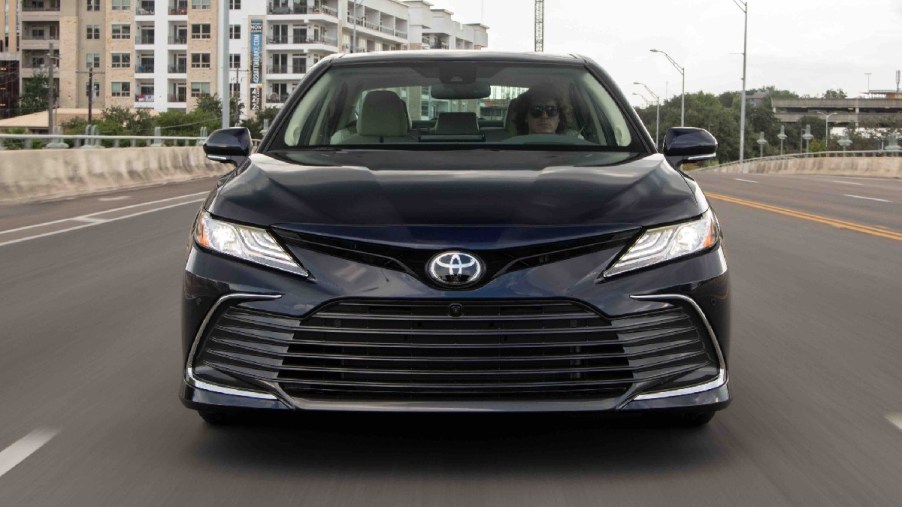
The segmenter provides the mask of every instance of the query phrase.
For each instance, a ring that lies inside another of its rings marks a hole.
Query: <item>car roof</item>
[[[580,65],[585,63],[585,59],[577,55],[569,55],[527,52],[507,52],[472,50],[401,50],[399,51],[385,51],[369,53],[345,53],[333,55],[329,58],[331,64],[337,66],[346,64],[377,63],[456,61],[465,60],[476,62],[483,61],[501,61],[523,63],[548,63]]]

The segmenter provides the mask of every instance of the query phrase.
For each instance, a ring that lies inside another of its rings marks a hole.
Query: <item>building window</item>
[[[130,86],[131,82],[111,82],[111,93],[113,97],[127,97],[131,95]]]
[[[241,25],[230,25],[229,30],[230,30],[229,34],[229,38],[232,40],[237,40],[241,38]]]
[[[192,0],[192,9],[203,10],[208,10],[211,8],[211,4],[210,0]]]
[[[100,0],[87,0],[87,11],[100,11],[101,9],[100,4]]]
[[[192,82],[191,85],[191,97],[199,97],[203,95],[210,95],[210,82]]]
[[[191,53],[191,68],[211,68],[210,59],[210,53]]]
[[[241,65],[241,54],[229,54],[229,69],[240,69]]]
[[[191,24],[191,38],[196,40],[197,39],[211,39],[211,24]]]
[[[229,7],[232,10],[237,10],[241,9],[241,0],[230,0]]]
[[[101,59],[99,53],[86,53],[86,68],[100,68],[101,64]]]
[[[129,10],[131,6],[131,0],[111,0],[111,10]]]
[[[112,53],[111,58],[111,68],[130,68],[130,53]]]
[[[130,30],[131,26],[127,24],[113,24],[111,27],[111,35],[113,39],[130,39]]]
[[[93,83],[94,93],[93,95],[95,99],[96,98],[100,96],[100,84],[96,79]],[[85,83],[85,95],[86,97],[90,96],[90,88],[89,83]]]
[[[91,40],[100,40],[100,25],[86,25],[86,39]]]

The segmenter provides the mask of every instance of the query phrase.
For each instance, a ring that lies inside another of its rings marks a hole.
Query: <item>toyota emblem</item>
[[[427,266],[427,272],[434,282],[444,286],[456,288],[471,285],[478,282],[484,274],[484,266],[481,260],[474,255],[458,251],[450,251],[437,254],[430,260]]]

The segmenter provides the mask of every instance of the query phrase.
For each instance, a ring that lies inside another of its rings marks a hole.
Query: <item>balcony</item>
[[[152,3],[146,3],[136,7],[136,16],[151,16],[155,15],[155,5]]]
[[[59,41],[59,34],[39,35],[30,34],[26,32],[27,33],[22,34],[21,39],[24,41]]]
[[[317,37],[310,35],[305,39],[292,37],[286,35],[279,37],[267,37],[267,44],[272,45],[287,45],[310,44],[323,44],[333,46],[337,46],[337,38],[321,35]]]
[[[186,45],[188,40],[187,33],[183,35],[178,35],[170,36],[168,40],[169,44],[174,45]]]
[[[316,14],[325,15],[337,18],[338,16],[338,11],[334,7],[324,6],[309,7],[304,4],[295,3],[295,4],[289,6],[269,4],[266,12],[271,15],[295,15]]]
[[[277,5],[270,3],[267,8],[267,14],[273,15],[288,14],[307,14],[307,6],[299,3],[295,3],[292,5]]]
[[[169,73],[176,74],[185,74],[187,71],[187,64],[185,63],[177,64],[168,66]]]
[[[135,94],[135,103],[154,103],[155,99],[153,92],[152,91],[148,94]]]
[[[135,70],[136,74],[150,74],[154,73],[156,67],[152,64],[149,65],[136,65]]]
[[[36,36],[27,32],[21,35],[20,49],[25,50],[48,50],[52,42],[56,42],[60,39],[58,35],[40,35]]]
[[[53,11],[58,12],[60,11],[60,4],[55,2],[23,2],[22,7],[22,12],[49,12]]]
[[[291,74],[296,75],[303,74],[307,72],[306,66],[275,65],[267,66],[267,75],[287,75]]]
[[[290,94],[276,94],[275,93],[267,95],[267,102],[271,103],[282,104],[286,102],[290,96]]]
[[[187,5],[184,5],[180,6],[170,6],[169,10],[169,14],[174,16],[177,15],[181,16],[183,15],[187,15],[187,9],[188,11]]]
[[[170,94],[168,97],[169,102],[176,103],[183,103],[187,102],[187,93],[182,93],[178,94]]]
[[[384,26],[382,24],[369,21],[361,17],[356,20],[357,26],[394,37],[406,39],[408,34],[406,32]],[[355,24],[355,19],[350,13],[347,17],[347,22],[352,25]]]
[[[155,44],[155,36],[147,34],[135,34],[135,45],[151,45]]]

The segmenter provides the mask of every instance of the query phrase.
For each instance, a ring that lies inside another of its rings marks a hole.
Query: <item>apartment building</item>
[[[454,23],[451,12],[434,8],[426,1],[374,0],[358,1],[348,0],[21,0],[20,23],[22,80],[46,71],[51,62],[58,77],[59,107],[86,108],[88,104],[88,80],[93,79],[93,107],[119,106],[168,110],[191,110],[201,94],[224,95],[218,88],[219,65],[229,65],[229,94],[239,96],[247,112],[282,105],[309,68],[323,58],[338,52],[366,52],[424,48],[479,49],[487,46],[487,26]],[[222,7],[229,10],[229,55],[219,55],[219,11]]]
[[[19,91],[19,63],[20,55],[18,49],[18,16],[17,0],[0,0],[0,118],[7,118],[16,114]]]

